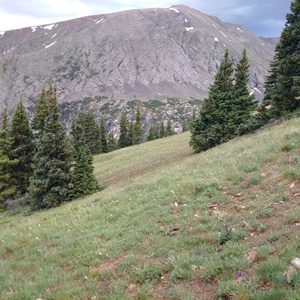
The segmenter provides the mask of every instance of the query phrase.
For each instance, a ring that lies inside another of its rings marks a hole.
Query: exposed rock
[[[297,271],[295,267],[293,266],[289,266],[287,269],[287,271],[285,273],[287,280],[288,283],[291,283],[293,279],[294,275],[298,274],[297,273]]]
[[[252,229],[251,225],[245,221],[243,221],[242,220],[241,225],[246,231],[251,231]]]
[[[293,266],[300,270],[300,259],[298,258],[296,258],[292,260],[291,263]]]
[[[263,174],[262,172],[261,177],[266,177],[267,176],[264,172]]]
[[[257,254],[257,253],[256,251],[252,251],[248,253],[243,256],[243,258],[247,260],[248,261],[254,262],[256,258]]]
[[[0,39],[0,107],[6,106],[11,114],[22,95],[24,105],[32,117],[34,106],[43,87],[50,78],[56,83],[59,101],[62,106],[62,118],[70,125],[71,117],[79,110],[92,110],[99,117],[105,115],[108,120],[107,129],[118,129],[118,121],[122,108],[130,115],[135,98],[143,101],[143,117],[148,120],[166,120],[170,115],[175,118],[173,126],[178,133],[182,119],[190,120],[194,108],[198,114],[203,100],[208,94],[208,90],[220,65],[226,48],[229,49],[231,59],[235,67],[242,55],[242,50],[246,48],[250,63],[250,88],[261,101],[263,94],[265,77],[268,73],[270,62],[274,55],[274,49],[278,39],[258,37],[242,26],[223,22],[217,18],[182,5],[177,5],[178,13],[166,8],[154,9],[130,10],[117,13],[95,15],[52,24],[6,31]],[[167,109],[160,109],[163,104]],[[186,28],[194,28],[187,32]]]

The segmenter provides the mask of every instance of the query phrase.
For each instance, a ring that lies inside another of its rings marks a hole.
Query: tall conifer
[[[93,193],[99,190],[99,185],[93,173],[94,168],[93,165],[93,158],[87,145],[80,147],[77,154],[73,177],[73,185],[72,196],[75,198],[79,198]]]
[[[14,151],[12,150],[13,140],[9,132],[8,123],[9,120],[6,108],[2,114],[3,119],[2,124],[2,128],[0,134],[0,212],[4,207],[5,201],[12,198],[15,194],[17,192],[16,187],[16,181],[13,177],[13,167],[20,161],[17,159],[12,159],[15,155]]]
[[[140,105],[138,103],[137,107],[135,119],[134,132],[133,144],[139,144],[142,142],[144,133],[144,129],[142,127],[142,121]]]
[[[78,152],[79,148],[85,144],[84,128],[83,115],[81,111],[80,112],[79,110],[78,115],[76,122],[73,118],[72,125],[72,129],[70,133],[72,136],[72,141],[74,149]]]
[[[120,136],[118,142],[118,144],[119,148],[123,148],[128,146],[128,123],[125,111],[123,111],[119,122],[120,128]]]
[[[60,114],[56,97],[52,97],[49,102],[50,113],[45,119],[43,123],[44,125],[39,138],[37,147],[37,151],[33,159],[33,175],[30,181],[29,191],[32,198],[32,209],[47,208],[57,206],[63,202],[70,200],[70,196],[72,177],[71,170],[73,158],[74,150],[66,136],[66,129],[59,120]]]
[[[14,157],[19,159],[19,163],[13,166],[13,174],[12,176],[16,181],[17,190],[22,194],[25,194],[29,185],[29,180],[32,174],[32,167],[31,167],[33,155],[34,148],[33,139],[33,135],[30,128],[29,123],[26,112],[23,105],[22,99],[18,104],[12,120],[11,133],[13,139],[12,150],[16,152]]]
[[[161,121],[160,128],[160,138],[166,137],[165,136],[165,128],[164,123],[165,122]]]
[[[129,125],[128,131],[127,146],[132,146],[134,143],[134,124],[132,120]]]
[[[171,120],[169,117],[167,124],[167,126],[165,132],[165,136],[168,137],[166,136],[174,135],[174,132],[171,125]]]
[[[95,118],[91,111],[89,111],[84,120],[84,131],[85,141],[88,146],[90,150],[92,155],[98,154],[100,153],[98,137],[97,132],[97,124],[95,120]]]
[[[274,69],[274,72],[270,74],[276,77],[273,79],[276,84],[267,91],[271,93],[272,104],[277,114],[280,115],[286,112],[290,112],[300,107],[300,0],[291,1],[291,12],[286,15],[287,21],[275,50],[275,59],[272,66]],[[267,88],[268,86],[268,81],[271,78],[267,77]]]

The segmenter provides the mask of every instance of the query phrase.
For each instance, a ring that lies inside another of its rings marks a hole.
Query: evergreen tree
[[[117,143],[115,138],[114,135],[113,131],[110,131],[110,132],[108,136],[108,148],[109,152],[111,152],[118,149]]]
[[[63,202],[70,200],[70,196],[72,177],[71,170],[74,150],[66,136],[66,130],[59,120],[60,112],[56,98],[52,98],[49,106],[51,109],[49,114],[44,121],[44,127],[40,136],[37,147],[37,151],[33,159],[33,175],[30,181],[29,191],[32,198],[32,209],[47,208],[57,206]]]
[[[160,138],[166,137],[165,136],[165,130],[164,123],[165,122],[161,121],[160,128]]]
[[[133,144],[139,144],[141,143],[143,139],[144,131],[142,127],[142,123],[141,112],[139,104],[138,103],[137,107],[135,119],[134,132]]]
[[[127,145],[128,146],[132,146],[134,143],[134,125],[133,121],[131,121],[128,129]]]
[[[184,120],[183,123],[182,128],[182,132],[184,132],[188,131],[188,128],[186,120]]]
[[[149,141],[154,140],[156,138],[155,135],[155,125],[153,124],[151,124],[149,131],[149,133],[147,139]]]
[[[169,117],[167,124],[167,126],[165,132],[165,136],[168,137],[166,136],[174,135],[174,132],[171,125],[171,120]]]
[[[192,116],[192,121],[196,120],[196,114],[195,109],[193,109]]]
[[[300,107],[300,0],[291,1],[291,12],[286,15],[287,21],[275,50],[276,58],[272,66],[275,71],[270,75],[277,76],[273,79],[275,83],[273,88],[271,88],[271,94],[272,104],[275,109],[275,111],[279,116],[285,112],[290,112]]]
[[[156,124],[155,127],[155,139],[159,139],[160,137],[160,124]]]
[[[12,198],[16,192],[16,184],[15,186],[16,181],[13,177],[14,173],[13,172],[13,167],[20,162],[18,159],[11,159],[11,157],[14,157],[14,151],[12,151],[13,139],[9,133],[8,122],[9,120],[6,108],[2,114],[3,119],[2,124],[2,128],[0,134],[0,212],[4,207],[5,201]]]
[[[128,122],[127,120],[125,111],[123,111],[119,122],[120,128],[120,136],[118,142],[118,144],[119,148],[123,148],[128,146]]]
[[[98,154],[100,153],[98,137],[97,132],[97,124],[95,120],[94,116],[91,111],[89,111],[84,120],[84,134],[86,145],[88,145],[92,155]],[[103,144],[102,146],[102,151],[103,149]]]
[[[235,83],[233,89],[233,103],[232,110],[230,113],[230,117],[235,125],[235,128],[241,124],[247,121],[250,117],[250,113],[257,109],[258,101],[254,101],[255,97],[255,94],[250,95],[248,87],[249,77],[249,70],[250,64],[247,57],[246,50],[245,48],[242,55],[242,58],[237,65],[235,72]]]
[[[101,141],[102,149],[102,153],[106,153],[109,152],[107,141],[105,125],[103,117],[101,120],[100,130],[101,128]]]
[[[82,111],[78,112],[78,116],[76,122],[73,117],[72,124],[72,129],[70,133],[72,136],[72,143],[74,148],[76,152],[78,152],[80,147],[84,145],[85,145],[84,127],[83,116]]]
[[[73,180],[73,189],[72,193],[74,198],[79,198],[93,193],[99,190],[99,185],[93,173],[94,168],[93,165],[93,158],[91,154],[88,145],[80,147],[77,155],[74,169]]]
[[[277,71],[279,63],[277,56],[278,55],[275,55],[273,60],[270,64],[270,69],[269,74],[266,78],[265,85],[264,84],[265,89],[265,93],[263,101],[263,106],[272,105],[272,94],[275,93],[277,86],[277,81],[278,71]]]
[[[103,153],[102,149],[102,145],[101,136],[102,138],[101,127],[97,125],[96,126],[96,131],[95,135],[96,133],[97,147],[97,154]]]
[[[46,119],[53,110],[56,109],[60,112],[60,110],[56,105],[57,92],[56,88],[50,80],[48,89],[42,88],[42,92],[39,96],[39,100],[35,106],[35,114],[31,124],[33,130],[37,131],[37,136],[41,133],[44,128]]]
[[[21,99],[18,104],[12,120],[11,134],[13,138],[13,143],[11,147],[12,151],[15,152],[15,159],[19,158],[19,162],[12,167],[13,171],[12,179],[13,177],[16,182],[17,191],[21,193],[21,194],[25,194],[29,185],[29,180],[32,174],[32,169],[31,165],[32,161],[34,148],[33,139],[33,135],[30,128],[28,119]]]
[[[219,144],[228,140],[234,136],[236,128],[232,115],[236,114],[233,100],[233,80],[231,76],[233,72],[232,64],[229,60],[229,54],[227,48],[224,57],[224,58],[216,75],[214,84],[210,86],[209,95],[204,101],[199,118],[192,122],[190,130],[192,134],[190,144],[196,152],[204,151]]]

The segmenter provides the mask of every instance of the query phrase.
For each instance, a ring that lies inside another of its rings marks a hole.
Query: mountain
[[[182,5],[166,8],[131,10],[117,13],[97,15],[51,24],[8,31],[0,33],[0,107],[6,106],[11,114],[21,95],[28,111],[32,112],[42,88],[50,78],[57,84],[59,101],[63,110],[63,117],[68,121],[77,109],[94,109],[97,115],[105,115],[109,122],[108,127],[116,123],[121,109],[127,108],[129,115],[134,109],[136,99],[142,101],[144,119],[165,119],[172,116],[175,122],[190,117],[193,109],[198,111],[223,57],[224,51],[228,48],[234,65],[241,58],[242,50],[246,47],[251,65],[250,72],[250,88],[262,100],[264,80],[269,68],[269,64],[273,57],[277,38],[266,38],[256,36],[241,25],[225,23],[219,19]]]

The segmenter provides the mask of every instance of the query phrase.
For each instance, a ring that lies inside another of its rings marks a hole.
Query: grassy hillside
[[[94,157],[96,178],[108,185],[107,189],[84,199],[65,204],[59,208],[38,212],[30,216],[0,214],[0,299],[122,299],[295,299],[299,299],[300,290],[299,275],[295,274],[292,283],[288,283],[283,273],[295,257],[300,257],[299,227],[300,223],[300,156],[300,120],[296,119],[248,136],[241,137],[206,152],[194,155],[188,144],[189,132]],[[258,252],[254,262],[246,260],[243,256],[251,251]],[[246,221],[251,227],[249,231],[240,226],[242,221]]]

